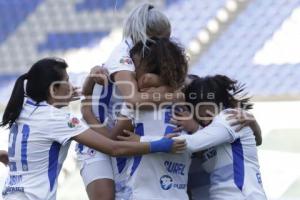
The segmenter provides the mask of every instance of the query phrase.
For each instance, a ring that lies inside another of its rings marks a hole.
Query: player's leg
[[[114,187],[115,189],[114,181],[111,179],[98,179],[94,181],[87,185],[86,189],[88,196],[90,200],[114,200],[115,198],[114,196],[115,192]]]
[[[86,188],[87,193],[90,200],[114,200],[115,194],[115,187],[112,166],[110,157],[106,155],[99,152],[95,152],[95,153],[92,157],[84,159],[81,169],[81,175]]]

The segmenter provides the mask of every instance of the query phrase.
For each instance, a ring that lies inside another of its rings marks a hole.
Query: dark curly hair
[[[199,103],[204,102],[209,102],[217,104],[218,106],[223,105],[224,108],[237,108],[239,107],[247,110],[252,108],[253,104],[249,103],[250,99],[247,93],[244,92],[245,88],[245,85],[239,83],[235,80],[233,80],[226,76],[222,75],[217,75],[213,76],[209,76],[202,78],[198,77],[193,80],[190,85],[187,86],[185,92],[186,101],[191,104],[195,106]]]
[[[140,57],[140,62],[141,66],[144,66],[143,71],[147,73],[153,73],[159,75],[164,83],[166,85],[176,89],[183,85],[187,74],[188,68],[188,64],[186,55],[184,49],[179,45],[175,42],[170,39],[166,38],[151,38],[151,40],[147,40],[146,47],[144,47],[142,42],[138,42],[130,51],[130,55],[133,60],[135,54]]]

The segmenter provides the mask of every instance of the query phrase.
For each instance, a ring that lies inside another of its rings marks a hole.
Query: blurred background
[[[187,50],[190,61],[190,73],[201,75],[225,74],[246,84],[255,104],[253,112],[262,128],[263,134],[263,144],[259,149],[259,155],[264,186],[269,199],[274,200],[300,200],[300,194],[300,100],[300,0],[149,0],[168,16],[172,24],[172,37],[176,38]],[[138,0],[0,0],[0,118],[7,102],[15,80],[18,75],[25,73],[34,62],[41,58],[48,56],[58,56],[64,58],[69,64],[69,70],[72,82],[79,87],[92,66],[105,62],[114,47],[121,41],[123,20],[136,5],[146,1]],[[71,148],[60,177],[59,184],[58,199],[87,199],[75,160],[74,148]],[[1,129],[0,134],[0,149],[7,149],[7,130]],[[0,181],[3,185],[7,169],[0,164]],[[78,105],[72,107],[75,112],[79,114]]]

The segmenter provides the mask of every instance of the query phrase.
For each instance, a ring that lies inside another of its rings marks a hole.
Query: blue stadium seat
[[[287,63],[280,65],[272,65],[264,66],[253,63],[253,59],[255,55],[264,45],[267,40],[272,37],[275,31],[277,31],[285,19],[289,17],[295,6],[300,4],[300,0],[290,1],[279,1],[275,3],[273,0],[252,0],[245,10],[238,16],[222,34],[192,67],[191,72],[202,76],[210,74],[225,74],[242,82],[247,84],[251,94],[266,96],[270,95],[291,94],[295,91],[294,88],[300,87],[300,80],[295,76],[300,76],[299,66]]]
[[[125,0],[86,0],[76,5],[76,10],[79,11],[83,11],[88,10],[86,11],[101,10],[109,10],[116,9],[118,10],[123,8],[126,2]]]
[[[108,35],[109,32],[105,31],[100,31],[98,32],[86,32],[66,33],[54,33],[48,34],[47,40],[43,43],[38,46],[38,50],[42,52],[45,51],[51,51],[62,50],[62,51],[75,48],[79,48],[93,44],[98,40],[100,40],[104,37]]]
[[[0,88],[5,87],[7,87],[7,84],[12,81],[16,80],[17,76],[15,75],[0,75]]]
[[[30,13],[34,12],[37,7],[43,0],[1,0],[0,3],[0,44],[4,42],[8,37],[11,34],[15,31],[22,22],[26,20]]]
[[[166,13],[170,20],[172,25],[172,36],[178,37],[183,45],[188,45],[191,40],[196,37],[196,36],[201,29],[206,26],[207,22],[216,15],[218,9],[224,7],[226,2],[223,0],[213,0],[215,1],[207,0],[188,0],[190,1],[177,0],[173,1],[166,1],[167,8]],[[205,12],[201,11],[205,9]]]
[[[182,0],[165,0],[165,4],[167,7],[177,3],[181,1],[184,1]]]

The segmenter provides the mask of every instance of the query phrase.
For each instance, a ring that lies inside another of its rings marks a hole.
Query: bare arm
[[[262,144],[262,140],[261,129],[259,125],[256,120],[250,124],[250,128],[251,128],[254,134],[256,142],[256,145],[259,146]]]
[[[192,152],[197,152],[205,150],[211,147],[214,147],[224,143],[231,142],[234,140],[233,135],[231,128],[227,127],[222,124],[218,123],[215,122],[204,128],[195,132],[194,134],[190,135],[181,135],[177,137],[173,137],[175,138],[182,139],[187,141],[187,148]],[[123,141],[133,141],[150,142],[158,140],[164,137],[162,136],[152,136],[154,135],[147,136],[143,136],[141,137],[131,132],[126,131],[126,136],[119,136],[118,138],[122,140]]]
[[[96,150],[115,157],[118,156],[125,156],[140,155],[155,152],[151,150],[151,145],[150,143],[128,142],[118,141],[114,141],[105,137],[100,134],[97,133],[90,129],[88,129],[82,133],[72,138],[76,141],[80,143]],[[164,145],[172,145],[170,146],[169,146],[168,150],[175,153],[184,150],[186,145],[184,140],[174,140],[176,141],[170,143],[170,138],[167,142],[165,139],[165,142],[161,144]],[[158,152],[162,152],[160,151],[155,151]]]
[[[108,138],[112,138],[110,133],[105,125],[100,123],[92,111],[92,101],[89,97],[89,99],[82,100],[81,107],[81,111],[83,118],[86,122],[90,128]]]
[[[150,152],[149,143],[124,142],[114,141],[107,138],[97,133],[90,129],[88,129],[88,130],[72,138],[76,141],[80,143],[96,150],[102,152],[111,156],[122,156],[126,155],[128,156],[133,155],[137,155],[146,154]]]
[[[101,85],[103,85],[107,84],[108,80],[107,77],[108,73],[106,68],[97,66],[96,66],[92,68],[89,75],[87,77],[84,82],[82,90],[82,94],[87,97],[92,95],[93,91],[93,90],[95,83],[97,83]]]
[[[81,101],[81,111],[83,118],[90,127],[92,129],[98,133],[102,134],[103,135],[108,138],[112,138],[112,134],[109,133],[109,131],[105,125],[100,123],[96,117],[95,116],[92,110],[92,99],[93,89],[95,85],[95,78],[97,79],[97,83],[101,85],[103,85],[107,84],[108,80],[106,74],[105,69],[97,66],[93,68],[92,67],[90,74],[85,80],[83,87],[83,91],[82,92],[86,99]]]
[[[84,120],[86,121],[90,128],[106,137],[114,140],[120,135],[123,133],[123,130],[128,130],[133,131],[134,128],[132,124],[132,121],[125,117],[119,116],[116,124],[112,129],[108,130],[108,129],[105,125],[101,124],[95,116],[93,112],[92,113],[91,99],[86,99],[82,101],[82,105],[81,110]]]
[[[95,87],[95,81],[91,78],[93,77],[88,76],[85,80],[82,88],[82,94],[87,97],[92,96],[94,85]]]

